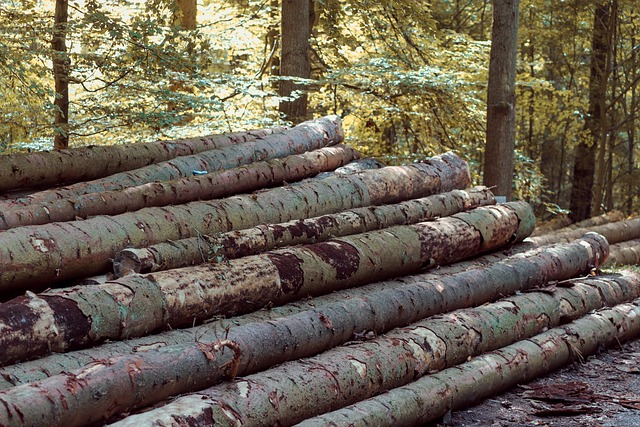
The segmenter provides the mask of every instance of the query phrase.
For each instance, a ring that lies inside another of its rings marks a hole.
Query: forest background
[[[487,87],[493,11],[490,0],[381,0],[237,0],[233,1],[185,0],[77,0],[4,0],[0,5],[0,152],[53,149],[54,143],[75,146],[140,142],[274,126],[329,114],[342,115],[348,143],[388,164],[407,163],[451,149],[469,161],[476,182],[480,183],[486,137]],[[640,171],[638,167],[638,83],[640,79],[639,8],[635,0],[520,0],[516,87],[516,147],[513,197],[531,202],[541,216],[570,208],[573,183],[584,181],[581,160],[593,158],[586,174],[593,184],[592,214],[619,208],[629,213],[640,209]],[[303,23],[309,33],[305,64],[294,64],[283,52],[286,12],[294,33]],[[288,67],[309,67],[308,79],[288,77]],[[68,108],[59,88],[68,83]],[[282,106],[302,104],[304,108],[293,111]]]

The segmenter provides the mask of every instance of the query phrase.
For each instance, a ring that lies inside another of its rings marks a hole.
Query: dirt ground
[[[464,410],[451,413],[426,427],[496,427],[515,426],[568,427],[585,426],[608,427],[640,427],[640,339],[625,344],[620,348],[607,350],[588,358],[585,363],[567,367],[545,377],[517,387],[507,392],[481,402],[477,405]]]

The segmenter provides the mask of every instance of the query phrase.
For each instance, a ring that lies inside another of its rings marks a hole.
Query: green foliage
[[[106,144],[186,136],[275,125],[282,121],[278,114],[279,4],[278,0],[200,1],[197,30],[186,31],[177,25],[175,0],[77,0],[70,2],[67,44],[71,63],[71,140],[73,145]],[[475,182],[479,184],[484,145],[488,57],[490,46],[492,3],[487,0],[452,1],[386,0],[375,2],[357,0],[315,0],[311,44],[312,78],[308,83],[310,112],[315,116],[333,113],[343,115],[349,143],[388,163],[406,163],[448,150],[455,150],[470,162]],[[585,138],[584,123],[588,108],[589,62],[594,2],[584,0],[521,0],[517,87],[517,147],[514,196],[552,210],[567,206],[566,189],[571,186],[570,165],[554,164],[571,158],[573,148]],[[0,112],[0,150],[51,147],[53,97],[50,46],[54,0],[10,0],[0,5],[0,96],[4,108]],[[638,209],[640,197],[629,197],[629,191],[638,193],[638,95],[639,55],[637,51],[639,9],[632,0],[620,0],[620,17],[616,35],[615,66],[610,79],[608,114],[612,182],[611,203],[619,205],[629,200],[631,209]],[[563,155],[549,155],[550,145]],[[629,144],[635,142],[630,163]]]

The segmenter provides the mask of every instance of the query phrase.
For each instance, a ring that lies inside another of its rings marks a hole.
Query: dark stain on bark
[[[325,242],[307,246],[308,249],[316,254],[325,262],[332,266],[336,271],[336,279],[342,280],[350,278],[358,270],[360,263],[360,256],[358,251],[355,247],[348,243],[339,241],[334,241],[330,242]]]
[[[91,326],[91,322],[90,317],[86,316],[78,307],[74,301],[67,298],[52,296],[43,296],[43,298],[53,310],[53,315],[56,323],[59,329],[64,335],[65,341],[69,349],[84,345],[89,339],[89,334]]]
[[[276,267],[280,276],[282,293],[297,292],[302,286],[304,282],[304,275],[301,266],[302,261],[299,258],[292,254],[286,253],[273,253],[266,255]]]
[[[189,427],[198,427],[204,425],[215,425],[217,424],[214,418],[213,409],[209,407],[203,409],[201,413],[197,417],[191,416],[186,416],[178,414],[171,415],[171,418],[175,421],[177,425]]]

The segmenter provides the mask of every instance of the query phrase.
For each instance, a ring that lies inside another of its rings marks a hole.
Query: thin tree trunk
[[[600,70],[599,81],[600,88],[598,89],[599,99],[599,116],[598,133],[593,135],[597,142],[597,158],[594,181],[594,189],[593,214],[597,215],[602,212],[603,198],[604,194],[606,170],[606,155],[608,143],[607,135],[609,127],[607,109],[607,89],[610,73],[611,75],[611,65],[614,53],[615,39],[615,32],[618,9],[618,4],[617,0],[611,0],[607,6],[609,11],[601,18],[606,20],[598,25],[604,26],[603,30],[604,54],[604,64],[603,62],[604,69]],[[615,85],[612,88],[612,98],[615,98]]]
[[[309,17],[309,0],[281,0],[281,40],[282,46],[280,72],[281,77],[296,77],[309,79],[311,75],[311,70],[309,56],[309,40],[311,32]],[[307,114],[307,97],[305,85],[297,84],[288,79],[284,79],[279,82],[279,96],[284,97],[294,97],[295,99],[288,101],[280,101],[279,109],[286,119],[295,123],[305,119]],[[304,91],[295,95],[294,91]]]
[[[585,120],[585,129],[587,133],[577,146],[575,160],[570,205],[571,219],[575,222],[589,218],[592,214],[594,197],[594,184],[596,168],[596,155],[602,131],[602,118],[605,112],[602,108],[606,102],[606,73],[610,47],[608,40],[608,24],[610,20],[611,8],[611,3],[607,1],[596,6],[594,17],[594,21],[591,56],[591,66],[589,86],[589,110]],[[599,206],[594,209],[599,211]]]
[[[624,304],[583,317],[565,326],[559,327],[476,358],[471,361],[419,379],[405,386],[393,389],[384,394],[298,424],[299,427],[337,425],[362,426],[421,425],[442,416],[449,411],[462,409],[480,400],[497,394],[518,384],[525,383],[576,361],[577,355],[584,358],[606,346],[619,345],[640,335],[640,300],[630,304]],[[128,425],[124,420],[121,425]]]
[[[340,117],[330,116],[324,118],[306,122],[284,132],[269,135],[242,143],[211,150],[188,156],[183,156],[130,171],[116,174],[97,180],[78,183],[61,188],[38,192],[25,199],[20,199],[10,202],[0,203],[0,207],[7,209],[18,203],[26,203],[43,202],[74,197],[85,194],[124,189],[156,181],[166,181],[194,175],[198,172],[209,172],[236,167],[250,163],[288,156],[340,143],[344,136],[342,131]]]
[[[515,102],[515,84],[517,49],[518,15],[518,0],[500,0],[495,2],[493,10],[494,16],[489,71],[489,82],[487,100],[487,121],[486,144],[483,169],[483,185],[490,187],[495,186],[494,195],[505,197],[507,201],[511,199],[513,179],[516,117]]]
[[[182,240],[163,243],[140,249],[132,248],[119,252],[114,259],[114,270],[117,277],[133,272],[138,273],[148,273],[210,262],[222,261],[256,254],[281,247],[324,241],[334,237],[340,237],[400,225],[412,224],[447,216],[476,207],[495,203],[493,195],[488,189],[482,187],[467,191],[459,190],[390,205],[362,208],[279,224],[262,224],[250,229],[240,230],[212,236],[199,236]]]
[[[67,51],[66,41],[68,17],[68,0],[56,0],[55,5],[54,23],[53,36],[51,44],[53,52],[53,69],[55,88],[54,111],[54,150],[66,149],[69,144],[69,85],[70,61]]]
[[[89,194],[76,197],[41,203],[33,203],[25,207],[11,209],[0,214],[0,230],[24,226],[70,221],[101,215],[114,215],[138,210],[147,207],[175,205],[200,200],[209,200],[257,190],[265,187],[280,185],[310,177],[324,171],[330,171],[346,164],[359,156],[358,152],[347,146],[334,146],[320,149],[305,153],[220,171],[215,171],[202,176],[188,177],[176,180],[155,182],[123,189]]]
[[[246,324],[226,331],[224,336],[199,336],[197,341],[158,350],[152,349],[110,359],[108,363],[104,357],[78,371],[63,373],[35,384],[18,387],[0,394],[0,399],[15,411],[19,410],[28,417],[56,425],[81,425],[94,422],[119,412],[155,403],[171,395],[197,390],[220,382],[230,373],[243,376],[263,370],[285,361],[313,355],[345,342],[362,331],[368,331],[371,336],[404,326],[451,307],[472,301],[458,298],[439,301],[441,283],[416,282],[393,289],[379,286],[379,292],[369,292],[273,321]],[[367,353],[370,347],[391,348],[380,357],[401,357],[390,360],[380,366],[392,366],[409,353],[409,360],[418,361],[411,354],[414,348],[407,340],[419,335],[426,354],[430,351],[427,344],[434,344],[431,351],[440,352],[445,346],[446,352],[430,357],[432,364],[408,365],[395,371],[404,374],[397,381],[412,379],[415,372],[423,374],[429,370],[465,360],[469,354],[477,354],[534,334],[602,306],[605,294],[614,296],[606,303],[618,303],[640,294],[640,276],[586,280],[552,294],[545,292],[526,294],[505,301],[429,319],[404,330],[395,331],[370,343],[338,349],[320,356],[323,360],[340,359],[340,370],[354,370],[353,360],[375,365],[381,359],[341,358],[335,356],[352,351]],[[505,270],[489,267],[446,277],[446,286],[466,292],[477,286],[495,289],[486,285],[495,274],[514,291],[532,283],[524,276],[505,274]],[[551,263],[536,264],[524,256],[516,263],[509,263],[512,268],[522,265],[529,269],[542,267],[553,276],[555,268]],[[353,398],[364,391],[370,395],[376,390],[370,386],[358,391],[336,394]],[[317,369],[322,378],[313,378],[316,385],[336,379]],[[358,389],[358,382],[371,378],[361,378],[342,390]],[[53,410],[63,400],[71,403],[65,409]],[[494,333],[495,330],[510,331],[516,337]],[[318,399],[324,404],[336,393]],[[313,412],[323,408],[319,405],[308,405]],[[383,381],[373,381],[381,388],[389,385]],[[96,402],[96,390],[106,390]],[[310,368],[307,379],[316,376]],[[60,387],[71,382],[78,387]],[[282,367],[266,372],[270,376]],[[344,313],[353,313],[346,320]],[[306,411],[305,416],[317,415]]]
[[[534,237],[529,237],[526,241],[539,245],[543,245],[571,241],[583,235],[588,232],[594,232],[603,235],[611,245],[628,240],[640,238],[640,218],[633,219],[621,221],[590,227],[571,229],[566,231],[556,232]]]
[[[288,345],[289,352],[280,349],[286,360],[310,356],[352,338],[353,331],[372,331],[378,334],[439,313],[490,302],[507,295],[589,273],[595,264],[606,257],[608,245],[605,239],[598,235],[592,234],[567,244],[523,250],[524,244],[515,245],[509,253],[501,251],[419,274],[336,292],[286,305],[235,317],[231,320],[219,319],[198,327],[171,330],[161,334],[123,341],[112,341],[93,348],[64,354],[53,354],[48,357],[0,369],[0,389],[44,379],[50,376],[82,368],[97,361],[125,354],[133,356],[164,347],[216,341],[223,337],[238,342],[244,342],[242,330],[252,330],[248,323],[272,321],[278,318],[291,317],[285,321],[270,322],[270,332],[262,338],[270,341],[272,335],[285,337],[300,330],[295,325],[303,319],[314,318],[312,322],[302,321],[305,331],[317,330],[312,323],[322,321],[321,313],[333,326],[331,338],[324,334],[322,339],[316,336],[313,341],[315,345]],[[245,356],[237,374],[244,375],[279,362],[275,359],[258,363],[256,357],[253,364],[244,363],[250,359]],[[362,313],[351,326],[343,322],[343,313]],[[197,361],[174,358],[197,372]],[[255,345],[259,348],[273,348],[256,340]],[[187,385],[191,376],[183,376],[181,381]],[[158,390],[149,390],[149,394],[156,394]],[[304,333],[297,339],[306,340]]]
[[[176,157],[191,155],[210,150],[255,139],[275,133],[281,132],[284,128],[267,129],[224,134],[185,139],[121,145],[80,147],[59,152],[40,152],[0,156],[0,191],[6,191],[34,187],[46,187],[102,178],[116,173],[139,168],[172,159]]]
[[[180,424],[194,419],[201,426],[236,425],[291,425],[317,415],[353,404],[391,389],[405,385],[430,373],[463,363],[473,357],[534,336],[567,321],[574,320],[608,304],[620,304],[640,296],[640,274],[624,277],[610,276],[575,282],[571,289],[557,288],[552,295],[542,292],[520,295],[476,308],[459,310],[422,321],[361,343],[338,347],[313,358],[289,362],[263,372],[241,378],[189,395],[180,397],[162,407],[129,417],[111,425],[122,427],[130,426]],[[610,301],[599,292],[604,288],[617,295]]]
[[[0,365],[56,351],[62,351],[89,346],[107,339],[121,339],[148,334],[163,327],[184,327],[215,316],[246,313],[270,305],[280,305],[311,295],[318,295],[395,276],[415,273],[422,268],[451,263],[525,238],[533,229],[535,218],[530,206],[522,201],[509,204],[483,207],[437,220],[354,235],[314,244],[278,250],[214,265],[198,266],[159,272],[152,275],[131,275],[103,285],[78,287],[41,293],[37,296],[31,293],[0,305],[0,346],[8,349],[0,355]],[[16,312],[24,313],[18,320],[15,316]]]
[[[363,172],[359,174],[316,180],[294,186],[281,187],[252,194],[211,201],[193,202],[182,205],[158,208],[147,208],[110,217],[96,217],[85,220],[14,228],[0,233],[0,265],[12,265],[11,269],[0,269],[0,291],[43,288],[64,280],[95,275],[108,270],[110,266],[109,259],[125,247],[144,247],[161,242],[252,227],[262,223],[277,223],[327,214],[364,206],[395,203],[468,186],[470,182],[467,164],[451,152],[418,163],[402,167],[391,167]]]

